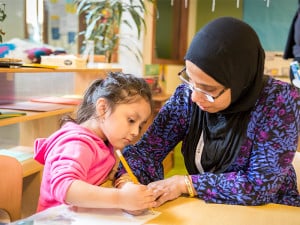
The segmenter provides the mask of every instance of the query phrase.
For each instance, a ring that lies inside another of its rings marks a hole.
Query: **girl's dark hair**
[[[137,77],[131,74],[125,74],[121,72],[109,72],[106,78],[102,79],[98,79],[93,82],[88,88],[85,92],[83,100],[78,109],[76,114],[76,118],[72,118],[71,116],[66,116],[61,119],[61,125],[68,121],[71,121],[80,124],[86,121],[95,116],[95,109],[96,103],[99,98],[105,98],[112,112],[117,104],[131,103],[136,101],[137,97],[141,97],[149,103],[151,107],[151,111],[153,110],[153,106],[151,90],[149,86],[146,81],[142,78]]]

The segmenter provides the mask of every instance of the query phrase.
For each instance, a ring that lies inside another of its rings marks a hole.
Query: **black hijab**
[[[255,31],[247,24],[240,20],[229,17],[221,17],[209,23],[195,35],[184,59],[190,61],[218,82],[226,87],[231,89],[231,103],[229,107],[218,113],[210,113],[202,111],[196,104],[193,104],[193,113],[189,132],[185,140],[183,153],[187,169],[190,174],[198,173],[195,163],[195,152],[201,133],[203,133],[204,142],[204,146],[201,159],[201,163],[204,171],[212,171],[216,173],[224,172],[231,164],[237,155],[244,140],[249,119],[250,111],[255,104],[260,94],[263,84],[263,75],[265,54],[258,37]]]

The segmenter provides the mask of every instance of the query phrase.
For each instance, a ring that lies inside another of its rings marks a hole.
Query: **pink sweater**
[[[81,126],[74,123],[68,122],[60,129],[47,138],[40,138],[35,141],[35,154],[34,158],[39,162],[44,165],[44,169],[40,192],[38,207],[37,211],[41,211],[50,207],[65,203],[66,192],[71,184],[74,180],[81,180],[94,185],[99,185],[104,182],[105,182],[116,161],[112,145],[107,146],[102,140],[89,130]]]

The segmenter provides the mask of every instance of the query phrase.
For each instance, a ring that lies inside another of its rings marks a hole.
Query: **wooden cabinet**
[[[54,96],[73,95],[82,95],[91,82],[98,78],[105,77],[108,71],[120,71],[122,70],[117,68],[113,69],[47,69],[27,68],[19,69],[0,68],[0,110],[4,112],[9,111],[15,111],[8,109],[1,109],[1,104],[16,102],[28,101],[34,97]],[[66,113],[74,112],[75,106],[65,105],[57,110],[41,112],[27,111],[25,116],[9,118],[0,120],[0,148],[18,145],[32,146],[34,140],[38,137],[46,137],[58,128],[59,124],[57,118]],[[8,133],[12,133],[18,139],[8,142],[9,137]],[[16,130],[10,127],[15,124]]]
[[[90,83],[97,78],[105,77],[108,71],[121,71],[121,69],[54,69],[18,68],[14,69],[10,68],[0,68],[0,112],[15,111],[20,111],[22,110],[5,109],[1,108],[1,105],[15,101],[28,101],[33,96],[58,95],[71,95],[76,94],[81,95]],[[0,149],[9,149],[12,151],[21,151],[28,152],[33,151],[33,143],[36,138],[48,136],[59,128],[59,119],[62,115],[74,112],[76,106],[64,105],[59,109],[51,111],[38,112],[32,111],[23,111],[27,114],[23,116],[0,119]],[[22,216],[25,217],[31,215],[36,211],[43,166],[31,158],[20,162],[23,168],[23,179],[22,210]],[[12,137],[13,141],[9,141]]]

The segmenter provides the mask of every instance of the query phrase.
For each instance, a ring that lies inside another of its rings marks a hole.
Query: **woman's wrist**
[[[184,181],[186,188],[186,193],[190,194],[189,195],[189,197],[194,197],[195,195],[194,190],[191,179],[189,175],[185,175],[184,177]]]

